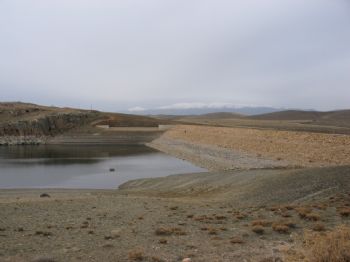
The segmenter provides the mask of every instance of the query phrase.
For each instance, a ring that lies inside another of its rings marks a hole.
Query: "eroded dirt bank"
[[[288,166],[293,167],[297,166],[310,167],[344,165],[350,164],[350,135],[342,135],[302,132],[250,129],[251,128],[235,128],[182,125],[169,130],[158,139],[149,144],[150,146],[180,158],[185,159],[210,170],[215,170],[235,168],[247,168],[274,167]]]

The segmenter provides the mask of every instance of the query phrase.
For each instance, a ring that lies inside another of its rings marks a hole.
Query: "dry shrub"
[[[287,225],[283,224],[273,224],[272,229],[273,227],[273,230],[279,233],[283,233],[285,234],[289,232],[289,227]]]
[[[128,259],[132,261],[141,261],[145,259],[144,252],[142,250],[136,249],[138,250],[132,250],[128,252]]]
[[[293,205],[285,205],[284,208],[288,210],[292,210],[296,207]]]
[[[306,207],[299,207],[295,209],[298,214],[300,218],[305,218],[307,214],[311,213],[312,210],[310,208]]]
[[[282,211],[280,215],[283,217],[288,218],[286,217],[291,217],[291,214],[288,212],[284,211],[283,213]]]
[[[235,244],[243,244],[244,242],[244,240],[242,238],[238,237],[233,237],[230,239],[230,243]]]
[[[309,251],[307,254],[308,260],[311,262],[350,262],[350,227],[343,225],[327,233],[314,233],[306,234],[305,238],[306,242],[306,247]]]
[[[252,227],[252,231],[257,234],[263,234],[264,232],[264,227],[261,226],[261,225],[257,225]]]
[[[277,211],[281,208],[278,206],[273,206],[268,209],[271,211]]]
[[[220,215],[216,215],[215,219],[216,218],[218,220],[222,220],[226,219],[226,216]]]
[[[325,225],[321,223],[315,223],[317,224],[313,225],[312,229],[315,231],[324,231],[325,229]]]
[[[283,223],[284,225],[289,227],[290,228],[296,228],[296,223],[293,221],[284,221]]]
[[[208,216],[204,215],[200,216],[198,216],[193,218],[194,221],[197,221],[201,222],[207,220],[209,220]]]
[[[173,227],[161,227],[157,229],[156,228],[155,234],[161,236],[169,236],[174,234],[175,235],[186,235],[186,231],[185,233],[181,228]]]
[[[236,218],[241,220],[242,219],[246,218],[248,216],[244,213],[238,213],[237,215],[236,213]]]
[[[339,210],[339,214],[344,217],[346,217],[350,216],[350,208],[346,207],[341,208]]]
[[[316,213],[312,212],[313,213],[306,214],[305,219],[312,221],[319,221],[320,219],[320,215]]]
[[[217,230],[214,228],[209,228],[208,233],[210,235],[217,235]]]
[[[149,258],[149,261],[154,262],[164,262],[164,260],[158,257],[152,256]]]
[[[167,244],[167,240],[165,239],[160,239],[159,242],[161,244]]]
[[[252,226],[259,226],[266,227],[271,226],[272,223],[270,221],[266,220],[255,220],[252,222]]]

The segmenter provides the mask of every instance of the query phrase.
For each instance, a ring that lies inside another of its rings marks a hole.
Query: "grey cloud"
[[[0,4],[0,78],[1,100],[20,100],[51,104],[90,107],[91,103],[97,108],[105,110],[124,110],[135,107],[152,108],[180,103],[213,103],[269,105],[280,107],[291,107],[329,109],[349,107],[350,89],[350,6],[346,0],[284,0],[215,1],[211,0],[171,1],[152,0],[148,1],[135,0],[125,1],[98,0],[92,1],[67,0],[37,1],[3,0]]]

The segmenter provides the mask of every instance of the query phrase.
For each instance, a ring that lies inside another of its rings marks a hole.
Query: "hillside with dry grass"
[[[15,143],[25,144],[28,143],[46,143],[46,140],[56,136],[68,133],[81,134],[95,133],[101,131],[95,127],[101,125],[108,125],[111,127],[156,127],[160,124],[168,123],[170,121],[165,121],[143,116],[130,115],[126,114],[108,113],[96,111],[70,108],[63,108],[42,106],[26,103],[14,102],[16,103],[0,103],[0,141],[2,144]]]

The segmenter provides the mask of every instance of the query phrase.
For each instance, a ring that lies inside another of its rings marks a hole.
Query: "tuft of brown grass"
[[[321,223],[315,223],[317,224],[313,225],[312,230],[320,232],[320,231],[324,231],[325,229],[325,225]]]
[[[284,225],[289,227],[290,228],[296,228],[296,223],[293,221],[290,220],[288,221],[289,220],[283,222]]]
[[[304,218],[308,215],[307,214],[311,213],[312,210],[310,208],[306,207],[299,207],[295,209],[298,214],[300,218]]]
[[[244,240],[242,238],[238,237],[233,237],[230,239],[230,243],[235,244],[243,244],[244,242]]]
[[[141,250],[132,250],[128,252],[128,259],[131,261],[143,261],[145,258],[144,252]]]
[[[157,229],[156,228],[155,234],[161,236],[180,235],[186,235],[186,231],[185,233],[181,228],[173,227],[161,227]]]
[[[271,226],[272,222],[271,222],[267,220],[255,220],[253,221],[252,222],[252,226],[259,226],[266,227]]]
[[[240,220],[243,219],[244,219],[248,216],[244,213],[238,213],[238,215],[237,213],[235,217]]]
[[[221,215],[217,215],[214,217],[218,220],[224,220],[228,217]]]
[[[210,235],[217,235],[218,233],[216,229],[214,228],[209,228],[208,233]]]
[[[320,219],[320,215],[316,213],[313,212],[311,213],[306,214],[305,219],[312,221],[319,221]]]
[[[306,243],[307,255],[308,261],[313,262],[346,262],[350,261],[350,226],[341,225],[332,231],[323,234],[318,233],[310,234],[305,236]]]
[[[341,216],[345,217],[349,217],[350,215],[350,208],[346,207],[342,207],[344,208],[340,208],[339,211],[338,211]]]
[[[285,234],[289,232],[289,227],[287,225],[283,224],[273,224],[272,229],[277,232],[279,233],[283,233]]]
[[[252,231],[257,234],[263,234],[264,232],[264,227],[260,225],[257,225],[252,227]]]
[[[167,240],[165,239],[160,239],[159,242],[161,244],[167,244]]]

